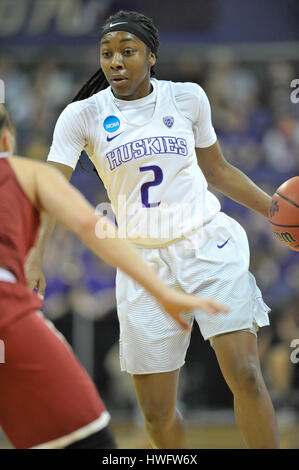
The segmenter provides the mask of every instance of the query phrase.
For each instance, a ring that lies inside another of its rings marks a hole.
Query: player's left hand
[[[173,289],[168,289],[163,296],[163,299],[160,300],[160,303],[166,312],[179,323],[182,328],[186,330],[190,330],[190,327],[183,318],[182,315],[183,313],[192,311],[196,309],[202,310],[209,314],[228,313],[229,310],[227,306],[224,305],[209,298],[201,298],[179,292]]]

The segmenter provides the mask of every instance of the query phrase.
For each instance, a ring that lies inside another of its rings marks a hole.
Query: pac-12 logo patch
[[[120,121],[117,116],[112,115],[110,116],[109,116],[104,120],[103,125],[104,129],[108,132],[115,132],[120,126]]]
[[[163,121],[165,125],[169,128],[171,128],[172,127],[174,122],[174,118],[171,116],[165,116],[164,118],[163,116]]]

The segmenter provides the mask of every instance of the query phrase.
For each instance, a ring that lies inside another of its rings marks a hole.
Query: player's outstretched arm
[[[228,197],[267,218],[269,207],[271,203],[271,197],[260,188],[248,177],[240,170],[227,162],[222,153],[218,141],[211,146],[206,148],[196,148],[196,151],[198,163],[208,183],[216,189]]]
[[[45,253],[46,246],[55,226],[56,220],[47,213],[46,212],[41,215],[41,222],[39,232],[34,246],[28,256],[25,265],[25,273],[28,285],[32,290],[36,289],[39,296],[44,297],[46,286],[46,280],[42,270],[44,251]],[[51,165],[59,169],[64,176],[69,180],[71,177],[73,170],[71,167],[54,162],[50,162],[46,165]]]
[[[185,329],[189,328],[181,317],[182,313],[196,308],[211,313],[226,312],[227,308],[221,304],[212,300],[198,298],[181,293],[169,288],[158,278],[154,272],[143,260],[127,240],[117,238],[117,232],[113,224],[106,219],[102,229],[98,229],[96,234],[96,226],[100,219],[95,213],[94,209],[76,188],[67,182],[63,175],[58,171],[45,164],[34,162],[30,162],[32,180],[30,184],[24,185],[24,189],[30,185],[31,192],[29,196],[38,208],[45,211],[75,233],[91,250],[109,264],[119,268],[147,289],[170,315]],[[22,181],[26,172],[26,165],[27,161],[15,159],[14,163],[23,166],[23,171],[18,171],[17,176]],[[115,234],[114,238],[108,238],[109,229]]]

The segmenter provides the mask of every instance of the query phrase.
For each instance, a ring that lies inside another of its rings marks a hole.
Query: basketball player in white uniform
[[[200,296],[209,296],[229,306],[230,313],[210,316],[199,310],[185,314],[185,320],[191,325],[196,320],[204,339],[209,339],[214,349],[223,375],[234,396],[235,416],[248,448],[278,448],[278,439],[274,411],[262,377],[258,356],[256,330],[269,324],[268,311],[253,277],[249,272],[249,248],[245,231],[237,222],[221,212],[219,201],[207,188],[208,183],[238,202],[266,217],[271,198],[260,189],[241,172],[226,162],[220,150],[212,124],[209,102],[202,88],[195,83],[173,83],[152,78],[158,44],[157,30],[149,19],[135,12],[120,12],[108,19],[103,28],[100,45],[100,68],[77,95],[76,100],[63,111],[57,122],[48,160],[70,178],[83,149],[87,152],[106,188],[121,233],[133,242],[142,256],[166,283],[182,291]],[[176,408],[176,396],[179,371],[183,365],[191,333],[180,328],[141,287],[118,270],[116,290],[120,328],[120,354],[121,368],[131,374],[149,437],[155,448],[184,448],[187,444],[182,418]],[[32,271],[40,272],[43,248],[52,228],[50,221],[46,220],[27,275],[33,286],[43,290],[41,277],[33,277]]]

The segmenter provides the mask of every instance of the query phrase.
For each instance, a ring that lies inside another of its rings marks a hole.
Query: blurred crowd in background
[[[222,54],[210,61],[203,61],[193,53],[169,62],[161,60],[157,68],[157,78],[178,81],[191,81],[200,84],[206,92],[211,103],[213,123],[224,154],[228,161],[242,170],[270,195],[287,179],[299,174],[299,104],[291,100],[291,81],[299,76],[299,61],[258,61],[235,58],[233,53]],[[46,252],[44,266],[47,285],[44,312],[64,334],[97,384],[109,408],[121,411],[134,410],[136,406],[129,377],[119,371],[118,352],[118,327],[114,293],[115,271],[93,256],[72,234],[57,225]],[[266,220],[216,192],[225,212],[238,220],[247,231],[251,252],[251,269],[263,294],[265,302],[272,308],[271,325],[259,332],[260,353],[265,377],[276,406],[299,410],[299,365],[291,362],[291,341],[299,336],[299,272],[298,253],[282,246],[273,235]],[[57,48],[56,52],[34,54],[30,58],[4,51],[0,54],[0,77],[5,83],[5,99],[17,129],[18,153],[33,158],[46,160],[51,143],[55,123],[61,111],[71,100],[81,86],[98,67],[98,57],[95,51],[70,59],[64,49]],[[213,351],[201,338],[199,331],[194,328],[186,364],[182,370],[181,403],[184,408],[223,408],[232,406],[232,397],[219,372]],[[78,164],[71,182],[80,189],[94,206],[108,200],[103,185],[85,158],[83,162],[84,170]]]

